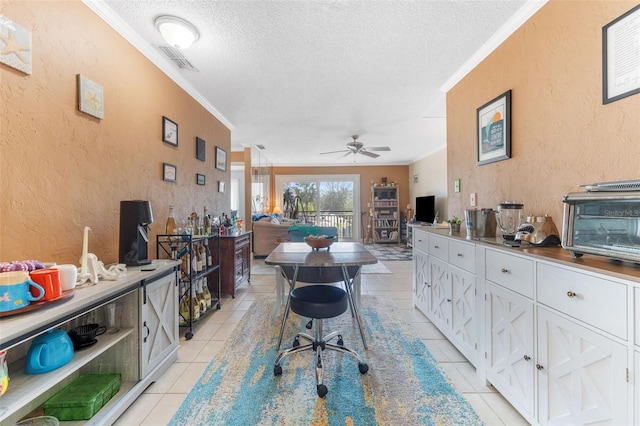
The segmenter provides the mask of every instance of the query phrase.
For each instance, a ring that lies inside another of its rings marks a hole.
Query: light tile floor
[[[194,337],[188,341],[184,339],[185,329],[181,329],[180,349],[177,362],[156,382],[152,384],[116,422],[117,426],[151,425],[155,426],[167,424],[199,377],[254,301],[260,298],[275,298],[275,275],[253,275],[250,285],[241,287],[233,300],[230,296],[223,297],[220,311],[212,312],[194,327]],[[441,365],[446,373],[487,425],[527,425],[528,423],[493,387],[489,386],[475,374],[475,368],[461,355],[423,314],[412,306],[412,263],[403,261],[384,262],[393,274],[364,274],[362,280],[362,293],[389,297],[394,300],[409,322],[413,324],[416,332]]]

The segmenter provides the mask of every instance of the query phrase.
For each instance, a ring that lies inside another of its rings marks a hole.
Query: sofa
[[[337,227],[322,227],[291,222],[287,222],[281,223],[273,220],[271,216],[266,216],[254,221],[252,226],[253,234],[252,232],[253,243],[252,245],[254,258],[262,258],[267,257],[276,246],[282,242],[303,242],[305,236],[319,234],[337,237]]]

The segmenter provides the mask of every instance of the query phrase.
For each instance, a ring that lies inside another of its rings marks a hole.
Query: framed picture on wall
[[[196,158],[201,161],[205,161],[206,156],[205,145],[206,147],[206,142],[202,139],[198,137],[196,137]]]
[[[178,147],[178,124],[174,122],[167,117],[163,116],[162,126],[163,138],[163,142]]]
[[[177,166],[167,163],[163,163],[163,180],[169,182],[176,182],[177,180]]]
[[[511,89],[488,102],[477,109],[477,165],[481,165],[507,159],[511,157]]]
[[[603,104],[607,104],[631,95],[640,93],[640,63],[638,30],[640,26],[640,4],[633,8],[609,23],[603,27],[602,41],[603,57]]]
[[[226,159],[227,155],[225,151],[219,147],[216,147],[216,169],[223,170],[221,171],[226,171]]]
[[[201,174],[196,174],[196,183],[199,185],[205,185],[206,183],[206,179],[205,175]]]

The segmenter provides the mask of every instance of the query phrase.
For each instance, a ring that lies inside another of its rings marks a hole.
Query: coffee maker
[[[120,225],[119,262],[131,266],[137,266],[150,264],[151,262],[148,258],[148,225],[153,222],[153,217],[150,202],[141,200],[132,200],[130,201],[121,201],[120,210]]]

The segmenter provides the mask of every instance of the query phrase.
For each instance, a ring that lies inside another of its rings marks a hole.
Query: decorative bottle
[[[174,214],[174,206],[170,204],[169,208],[169,212],[166,224],[166,229],[165,231],[167,235],[172,235],[176,233],[177,227],[177,226]]]
[[[208,210],[206,206],[204,206],[204,214],[202,219],[203,225],[203,230],[204,228],[203,234],[206,236],[211,235],[211,223],[210,218],[208,214]]]
[[[211,309],[212,307],[212,296],[210,291],[208,287],[208,282],[207,277],[203,278],[203,292],[205,299],[207,309]]]

